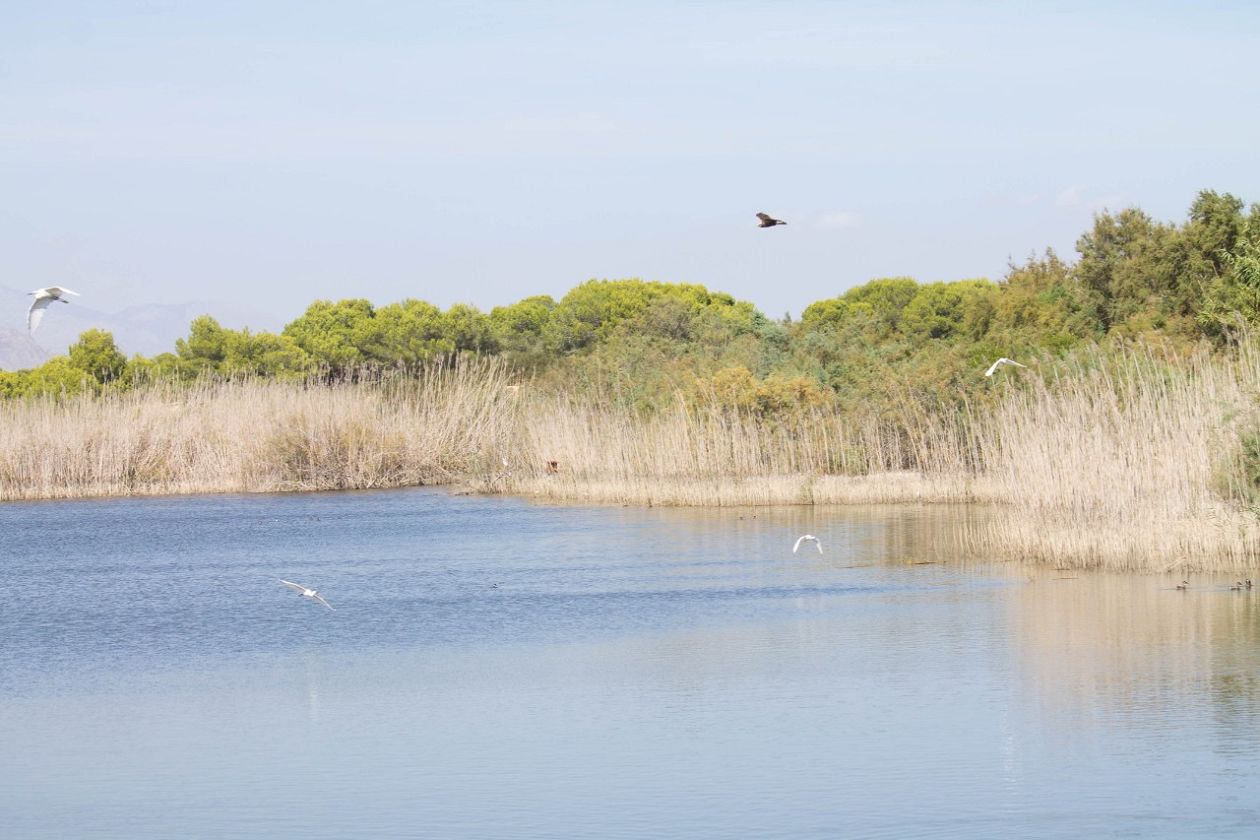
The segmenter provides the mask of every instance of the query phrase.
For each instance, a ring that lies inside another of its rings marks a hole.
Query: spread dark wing
[[[774,221],[772,217],[767,214],[763,212],[756,213],[756,218],[764,222]]]

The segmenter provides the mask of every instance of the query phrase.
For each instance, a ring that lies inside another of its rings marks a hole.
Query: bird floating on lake
[[[278,579],[281,583],[290,588],[302,596],[317,602],[331,610],[335,609],[316,591],[296,583],[281,579]]]
[[[1001,365],[1010,365],[1022,368],[1026,368],[1027,366],[1008,358],[1002,357],[993,363],[985,373],[986,377],[992,377]]]
[[[793,553],[796,554],[803,543],[808,542],[813,542],[816,546],[820,554],[824,553],[820,541],[816,536],[807,534],[799,537],[793,547]]]
[[[762,228],[772,227],[778,225],[786,225],[787,222],[776,219],[763,212],[760,212],[755,215],[758,220],[758,226]]]
[[[1188,581],[1184,580],[1176,586],[1176,590],[1187,590],[1189,585]]]
[[[64,298],[65,295],[79,296],[79,293],[62,287],[52,286],[27,293],[36,297],[28,310],[27,317],[28,332],[33,332],[39,324],[43,316],[45,308],[55,300],[68,303]]]

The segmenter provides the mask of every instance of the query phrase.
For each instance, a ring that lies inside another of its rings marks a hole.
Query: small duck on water
[[[1176,586],[1176,590],[1187,590],[1189,585],[1187,580],[1183,580],[1181,583]]]

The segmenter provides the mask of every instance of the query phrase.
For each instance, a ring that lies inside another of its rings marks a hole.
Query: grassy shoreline
[[[928,411],[910,401],[896,417],[855,416],[821,408],[768,417],[720,405],[679,404],[651,415],[513,384],[508,369],[492,360],[433,366],[416,377],[366,384],[313,385],[252,381],[153,387],[110,396],[0,401],[0,500],[130,495],[383,488],[435,483],[561,502],[742,506],[779,504],[974,503],[1001,505],[1003,513],[963,535],[977,551],[1007,559],[1144,571],[1247,569],[1260,559],[1260,523],[1253,508],[1260,465],[1260,353],[1249,343],[1234,353],[1167,359],[1150,352],[1129,352],[1103,361],[995,382],[1001,397],[982,410]]]

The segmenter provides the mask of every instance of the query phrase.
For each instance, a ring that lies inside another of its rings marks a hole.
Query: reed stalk
[[[611,402],[512,384],[510,370],[493,359],[438,364],[411,376],[333,385],[246,381],[152,386],[118,395],[0,402],[0,500],[110,495],[344,489],[442,484],[563,501],[661,505],[730,505],[967,502],[1001,505],[1001,515],[982,517],[964,535],[973,552],[993,558],[1043,561],[1063,565],[1170,571],[1197,568],[1244,569],[1260,555],[1260,529],[1255,511],[1260,495],[1260,351],[1250,342],[1232,353],[1173,358],[1138,349],[993,381],[1001,393],[980,408],[937,410],[906,398],[895,412],[844,413],[820,407],[769,417],[712,402],[684,402],[647,414]]]

